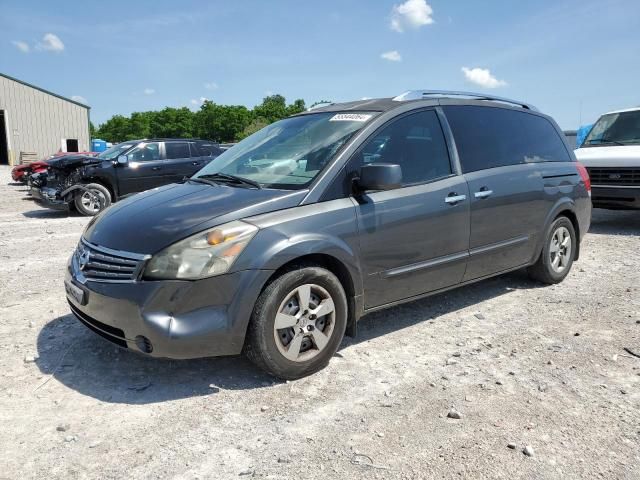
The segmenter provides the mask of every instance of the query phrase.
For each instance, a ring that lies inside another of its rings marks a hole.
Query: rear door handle
[[[453,205],[465,200],[467,199],[466,195],[457,195],[455,193],[451,194],[445,198],[445,203],[447,203]]]
[[[193,160],[192,165],[196,166],[201,165],[201,162],[194,161]]]
[[[160,170],[163,168],[160,166],[155,166],[151,168],[153,169],[151,170],[156,171]]]
[[[492,195],[493,193],[493,191],[491,190],[485,189],[474,193],[475,198],[486,198]]]

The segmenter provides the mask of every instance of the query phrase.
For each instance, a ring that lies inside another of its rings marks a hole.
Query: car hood
[[[101,164],[104,160],[98,158],[93,156],[87,155],[69,155],[50,159],[46,161],[49,166],[50,167],[58,169],[69,169],[91,164]]]
[[[576,159],[588,167],[640,167],[640,145],[626,145],[622,146],[606,146],[584,147],[575,150]]]
[[[145,254],[153,254],[173,243],[198,232],[227,222],[273,211],[293,207],[299,204],[306,194],[308,190],[296,191],[265,189],[261,190],[220,185],[212,186],[187,182],[180,184],[171,184],[135,195],[115,204],[96,217],[89,225],[83,235],[86,240],[94,244],[116,250]]]

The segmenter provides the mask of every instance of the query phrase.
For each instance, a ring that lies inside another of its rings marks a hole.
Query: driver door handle
[[[454,193],[451,194],[445,198],[445,203],[452,205],[454,205],[462,201],[466,200],[466,195],[458,195]]]
[[[474,193],[475,198],[486,198],[492,195],[494,191],[486,189],[482,189],[479,191]]]
[[[156,171],[160,170],[163,168],[160,166],[155,166],[151,168],[153,169],[151,170]]]

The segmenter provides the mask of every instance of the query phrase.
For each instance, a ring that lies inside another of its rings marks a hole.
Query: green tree
[[[251,113],[245,106],[230,106],[220,105],[209,101],[205,101],[198,112],[195,113],[194,123],[197,136],[221,142],[232,142],[238,140],[241,133],[249,124],[251,120]]]
[[[131,114],[130,123],[130,131],[128,137],[129,140],[137,139],[150,138],[151,136],[151,123],[157,112],[149,111],[147,112],[135,112]]]
[[[293,104],[287,106],[286,111],[286,115],[289,116],[297,114],[305,111],[306,110],[305,101],[302,99],[296,99]]]
[[[286,99],[281,95],[276,94],[264,98],[262,103],[253,109],[254,118],[262,118],[271,123],[286,117],[287,113]]]
[[[238,140],[241,140],[255,133],[265,127],[269,125],[269,122],[265,119],[260,117],[251,121],[243,131],[238,135]]]
[[[186,107],[178,108],[167,107],[162,110],[154,113],[150,120],[149,131],[149,136],[157,138],[187,138],[193,136],[194,126],[194,113]]]
[[[98,127],[97,136],[109,142],[118,143],[126,140],[131,131],[130,126],[130,122],[128,118],[121,115],[115,115]]]

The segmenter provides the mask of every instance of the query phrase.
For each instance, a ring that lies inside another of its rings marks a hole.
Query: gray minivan
[[[591,209],[588,175],[567,146],[556,123],[530,105],[496,97],[459,92],[411,91],[397,97],[328,105],[273,123],[218,156],[190,179],[141,193],[114,205],[91,220],[69,262],[65,285],[71,310],[86,327],[122,347],[157,357],[190,358],[245,353],[255,364],[276,376],[293,380],[323,368],[338,349],[345,333],[355,335],[357,322],[363,314],[525,267],[534,279],[547,283],[563,281],[580,252],[580,241],[589,228]]]

